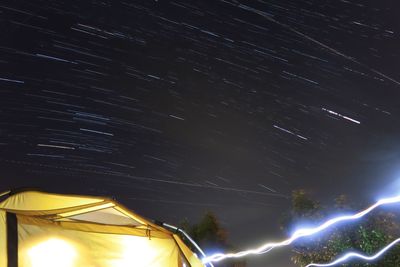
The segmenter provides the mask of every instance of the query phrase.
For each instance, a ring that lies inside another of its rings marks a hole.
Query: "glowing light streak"
[[[235,253],[226,253],[228,254],[219,253],[203,258],[203,263],[214,262],[218,262],[225,259],[230,258],[238,258],[243,257],[249,255],[253,255],[264,254],[275,248],[280,247],[287,246],[299,238],[313,235],[322,231],[337,223],[345,221],[350,221],[358,219],[364,216],[380,206],[385,205],[391,204],[400,203],[400,195],[394,197],[381,199],[374,204],[363,210],[355,214],[351,215],[347,215],[335,217],[316,227],[310,228],[305,228],[295,231],[291,237],[285,240],[278,242],[274,242],[266,243],[256,248],[243,251]]]
[[[0,197],[4,196],[10,193],[12,191],[7,191],[3,192],[0,192]]]
[[[319,267],[324,267],[333,266],[337,264],[342,263],[348,260],[348,259],[357,258],[362,259],[366,261],[372,261],[378,258],[398,243],[400,242],[400,238],[398,238],[385,247],[377,253],[375,255],[369,256],[368,256],[354,252],[350,252],[346,254],[334,261],[329,263],[320,264],[314,263],[309,264],[305,267],[310,267],[314,266]]]
[[[323,108],[322,109],[322,110],[334,115],[342,118],[357,124],[361,124],[361,122],[357,120],[351,118],[347,116],[341,114],[334,111]]]
[[[41,144],[37,144],[37,146],[42,147],[57,148],[62,149],[66,149],[75,150],[75,148],[73,147],[63,146],[57,145]]]
[[[307,140],[309,139],[305,137],[297,134],[293,132],[278,126],[277,125],[273,125],[273,127],[289,134],[296,136],[301,139],[306,140]]]

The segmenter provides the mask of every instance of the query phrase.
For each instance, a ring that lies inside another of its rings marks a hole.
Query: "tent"
[[[113,200],[101,197],[53,194],[36,191],[24,191],[15,193],[7,192],[0,194],[0,267],[148,267],[205,267],[196,256],[182,241],[179,236],[157,225],[134,213]]]

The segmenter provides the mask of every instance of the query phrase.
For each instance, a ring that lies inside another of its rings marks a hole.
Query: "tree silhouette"
[[[201,247],[207,250],[214,251],[212,250],[225,251],[233,251],[233,246],[228,243],[228,236],[227,232],[221,225],[214,213],[210,212],[206,212],[202,218],[199,223],[191,225],[186,218],[179,226],[186,231]],[[246,267],[245,261],[241,260],[226,260],[222,262],[217,264],[218,267]],[[193,249],[194,249],[191,244],[187,244]]]

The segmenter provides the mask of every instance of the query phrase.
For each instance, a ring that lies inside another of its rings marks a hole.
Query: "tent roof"
[[[102,197],[97,197],[74,195],[65,195],[41,192],[39,191],[24,191],[19,193],[11,194],[8,192],[0,193],[0,196],[6,197],[5,201],[0,202],[0,210],[3,210],[21,215],[38,216],[43,219],[48,219],[59,222],[82,222],[108,225],[112,225],[136,227],[145,227],[153,230],[172,234],[167,230],[130,211],[122,205],[110,199]]]

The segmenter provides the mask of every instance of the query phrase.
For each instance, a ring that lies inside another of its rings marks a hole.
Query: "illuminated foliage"
[[[372,255],[387,245],[399,236],[400,233],[396,216],[388,212],[376,211],[366,217],[362,220],[346,224],[337,225],[320,235],[302,239],[295,242],[292,246],[294,253],[292,261],[299,266],[304,266],[312,262],[317,263],[326,263],[334,260],[346,252],[351,251],[358,251],[368,255]],[[293,224],[298,221],[312,223],[322,220],[334,209],[338,214],[352,209],[346,196],[342,195],[335,199],[335,203],[332,208],[323,208],[303,190],[298,190],[293,192],[292,197],[292,209],[290,214],[286,215],[284,222],[283,229],[288,231]],[[348,264],[339,266],[370,267],[396,267],[400,266],[400,246],[397,246],[380,259],[372,263],[368,263],[357,261],[352,261]]]

